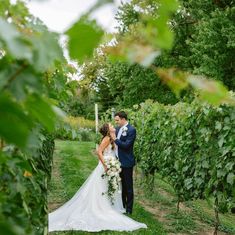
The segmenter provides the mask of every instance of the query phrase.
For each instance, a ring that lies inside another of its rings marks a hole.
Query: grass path
[[[94,156],[92,153],[92,149],[96,146],[92,143],[86,142],[81,143],[70,141],[56,141],[56,147],[54,155],[54,162],[53,166],[52,179],[50,183],[50,188],[48,197],[49,209],[51,211],[58,207],[71,198],[78,189],[86,179],[97,164],[98,160]],[[147,230],[141,229],[131,233],[132,234],[147,235],[154,234],[165,235],[166,233],[163,228],[160,222],[157,221],[152,214],[145,210],[139,204],[135,203],[134,211],[131,217],[136,220],[145,223],[149,226]],[[55,232],[49,234],[93,234],[95,233],[76,231],[72,231],[68,232]],[[128,232],[119,232],[105,231],[96,233],[95,234],[108,234],[112,235],[119,234],[131,234]]]
[[[151,194],[147,193],[148,191],[139,185],[139,182],[136,183],[137,195],[137,200],[143,207],[154,215],[155,215],[156,219],[162,223],[164,227],[168,234],[181,234],[179,235],[187,234],[212,235],[214,230],[214,215],[212,206],[209,206],[207,202],[202,200],[192,201],[185,203],[180,203],[180,210],[177,214],[176,210],[176,206],[177,198],[173,190],[170,185],[165,182],[158,176],[156,176],[155,181],[156,186],[154,190]],[[220,216],[221,223],[220,230],[217,235],[235,234],[235,216],[231,214],[225,214]]]
[[[171,186],[165,182],[156,174],[154,191],[147,190],[141,183],[141,174],[138,172],[135,176],[135,206],[132,218],[138,221],[146,223],[149,226],[147,230],[142,229],[137,231],[131,232],[133,234],[155,235],[174,234],[182,235],[186,234],[213,235],[213,220],[214,216],[212,207],[208,206],[207,202],[203,201],[188,202],[181,205],[180,213],[176,213],[176,197]],[[57,208],[72,197],[99,162],[93,153],[95,147],[94,143],[86,142],[79,143],[74,141],[63,141],[57,140],[54,156],[54,162],[53,166],[52,179],[50,183],[50,189],[48,197],[49,209],[51,211]],[[230,214],[220,215],[222,225],[221,230],[217,235],[231,234],[235,234],[235,216]],[[70,232],[58,232],[50,233],[59,235],[66,234],[94,234],[86,232],[72,231]],[[104,231],[95,234],[130,234],[130,233],[118,232]]]

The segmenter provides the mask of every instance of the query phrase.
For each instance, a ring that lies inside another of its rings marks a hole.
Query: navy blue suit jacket
[[[133,167],[135,164],[135,159],[133,151],[134,143],[134,142],[136,138],[136,129],[132,126],[129,123],[127,126],[126,136],[122,135],[121,135],[120,139],[116,139],[115,142],[118,147],[118,153],[119,161],[121,162],[121,166],[124,167]],[[119,131],[120,127],[116,129],[116,136],[117,136]]]

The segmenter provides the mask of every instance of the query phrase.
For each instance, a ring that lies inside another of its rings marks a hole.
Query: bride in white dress
[[[142,228],[148,228],[145,224],[136,221],[122,214],[124,211],[120,192],[116,192],[113,206],[106,194],[102,194],[107,191],[107,179],[101,177],[105,170],[107,169],[104,162],[105,158],[115,158],[114,142],[110,136],[110,132],[115,132],[115,128],[109,124],[104,124],[100,130],[103,137],[102,141],[98,149],[99,163],[95,169],[76,193],[71,199],[59,208],[49,214],[49,232],[55,231],[78,230],[92,232],[96,232],[104,230],[121,231],[131,231]]]

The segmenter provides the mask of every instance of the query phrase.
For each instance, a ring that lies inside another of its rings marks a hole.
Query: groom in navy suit
[[[128,214],[132,214],[134,196],[133,185],[133,168],[135,164],[135,158],[133,152],[134,140],[135,142],[136,136],[136,129],[128,123],[128,121],[127,114],[122,111],[115,114],[115,122],[118,126],[116,129],[116,136],[112,136],[115,142],[116,146],[116,154],[121,164],[122,172],[121,170],[120,176],[122,180],[122,197],[123,205],[126,210],[127,215]]]

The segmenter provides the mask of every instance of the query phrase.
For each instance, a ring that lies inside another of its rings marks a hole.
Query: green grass
[[[56,142],[54,156],[54,166],[52,178],[49,187],[49,194],[48,199],[49,203],[52,203],[64,201],[68,199],[73,195],[88,176],[97,163],[98,162],[91,153],[90,150],[94,148],[94,143],[86,142],[82,144],[78,144],[77,142],[73,141],[65,141],[57,140]],[[82,168],[84,170],[79,170]]]
[[[142,229],[132,232],[119,232],[107,231],[95,233],[96,234],[108,234],[112,235],[119,234],[132,234],[161,235],[170,233],[173,234],[181,233],[186,234],[202,234],[206,231],[213,232],[214,215],[213,208],[204,200],[191,201],[184,203],[184,209],[181,209],[179,213],[176,213],[176,206],[177,198],[171,185],[164,181],[158,173],[155,177],[155,185],[154,190],[150,191],[142,184],[139,176],[140,170],[135,179],[135,203],[133,215],[131,217],[136,220],[147,224],[148,230]],[[98,163],[98,159],[93,153],[95,147],[95,143],[87,142],[65,141],[57,140],[54,156],[54,160],[53,175],[50,184],[50,188],[48,200],[51,210],[60,206],[72,197],[94,169]],[[228,234],[235,234],[235,215],[227,213],[225,214],[220,214],[221,223],[220,230]],[[75,231],[67,232],[55,232],[50,234],[64,235],[69,234],[94,234],[94,233]],[[162,213],[161,217],[158,213]],[[140,206],[140,201],[142,206]]]
[[[203,221],[213,226],[213,225],[215,222],[214,216],[214,212],[212,206],[208,205],[209,204],[205,201],[201,200],[197,200],[193,202],[188,202],[188,206],[192,208],[194,213],[195,214]],[[220,223],[219,229],[229,234],[235,234],[235,216],[232,214],[227,213],[223,214],[220,213],[219,215],[220,221],[221,225]]]
[[[173,227],[173,230],[169,229],[169,232],[185,232],[189,234],[193,234],[197,229],[199,229],[193,218],[189,213],[181,212],[174,212],[167,215],[166,218],[170,219],[171,222],[169,224],[172,229]]]
[[[168,218],[173,219],[172,225],[173,225],[175,231],[188,232],[189,234],[193,233],[192,227],[195,231],[201,228],[194,221],[199,221],[209,226],[213,227],[215,222],[214,209],[213,211],[212,201],[209,205],[206,200],[198,200],[185,202],[184,204],[187,208],[193,210],[190,212],[182,211],[181,210],[179,214],[175,213],[176,207],[177,198],[172,186],[162,179],[160,175],[156,173],[155,180],[155,187],[159,189],[163,190],[168,194],[169,194],[171,198],[162,196],[158,196],[159,193],[153,194],[150,198],[161,203],[163,205],[171,205],[171,208],[165,208],[171,210],[171,213],[167,215]],[[228,234],[235,234],[235,215],[230,213],[223,213],[225,214],[219,213],[220,223],[219,230],[224,232]],[[153,198],[156,197],[156,199]]]
[[[49,195],[48,199],[49,205],[52,204],[57,203],[58,206],[61,205],[72,197],[83,183],[95,167],[97,166],[98,160],[92,153],[95,147],[94,143],[88,142],[83,142],[81,143],[73,141],[63,141],[57,140],[56,142],[54,158],[54,166],[52,178],[49,188]],[[166,234],[161,223],[156,220],[152,214],[145,210],[137,203],[135,203],[133,213],[131,217],[136,220],[147,224],[148,229],[141,229],[136,231],[130,232],[119,232],[107,231],[95,233],[96,234],[108,234],[112,235],[119,234],[129,234],[150,235],[155,234],[162,235]],[[93,233],[77,231],[70,231],[68,232],[54,232],[50,234],[66,234],[95,234]]]

